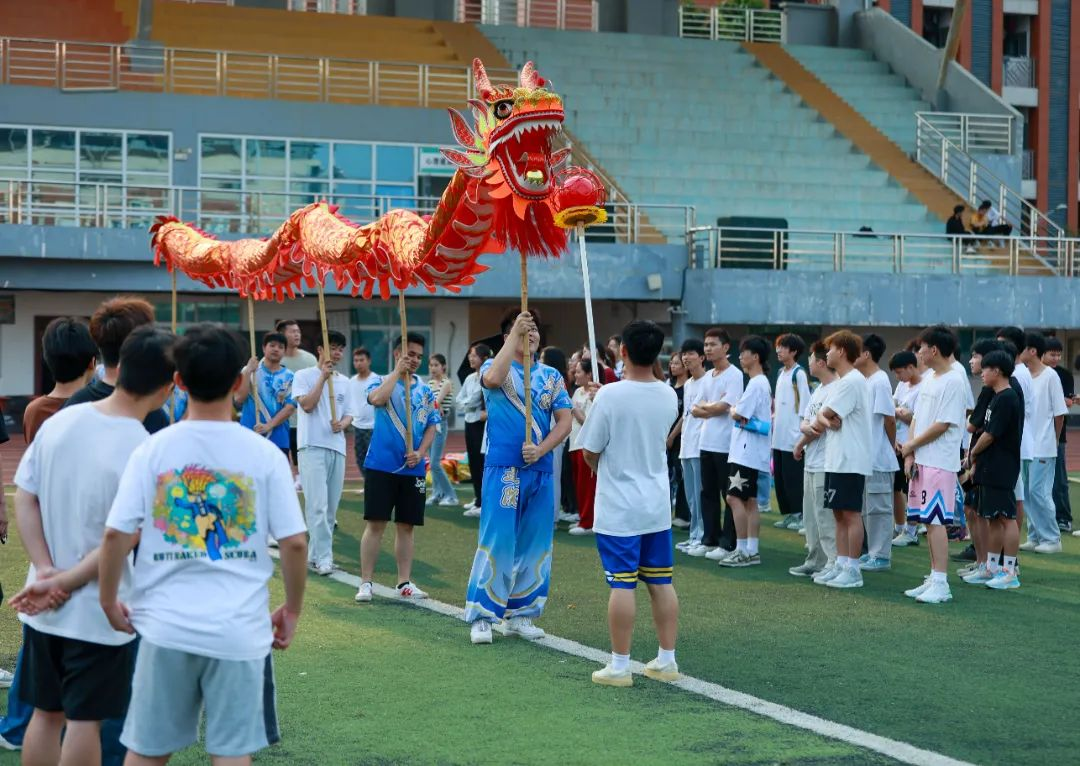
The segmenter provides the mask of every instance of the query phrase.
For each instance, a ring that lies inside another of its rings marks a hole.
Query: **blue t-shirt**
[[[260,422],[264,423],[273,418],[287,405],[297,406],[292,394],[294,373],[283,366],[276,372],[269,371],[261,362],[254,375],[257,391],[261,405],[259,414]],[[290,447],[288,419],[284,419],[271,433],[269,437],[270,441],[283,450]],[[245,428],[254,429],[256,423],[255,416],[255,403],[250,395],[244,402],[240,422]]]
[[[375,424],[364,467],[369,469],[409,476],[424,476],[426,472],[426,461],[422,461],[412,468],[405,467],[405,447],[406,441],[404,383],[398,380],[387,406],[375,407]],[[435,397],[430,388],[414,375],[410,389],[413,424],[413,450],[419,450],[427,426],[441,423],[441,417],[436,406]],[[368,386],[367,396],[382,385],[382,381],[377,379]]]
[[[547,473],[553,471],[553,458],[550,452],[531,466],[526,466],[521,453],[525,440],[524,393],[523,366],[515,360],[502,387],[498,389],[483,388],[488,417],[487,424],[488,449],[485,461],[486,466],[515,467]],[[555,368],[535,363],[530,372],[533,424],[533,443],[539,444],[551,431],[553,413],[558,410],[573,408],[561,375]],[[494,361],[489,359],[480,369],[481,379]]]
[[[188,396],[187,392],[175,387],[174,390],[166,400],[162,407],[162,411],[170,418],[169,422],[172,423],[180,422],[186,413],[188,402]]]

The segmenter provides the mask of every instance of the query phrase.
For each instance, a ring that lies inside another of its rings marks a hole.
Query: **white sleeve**
[[[742,396],[743,390],[743,378],[741,373],[729,376],[721,400],[731,406],[735,406]]]
[[[597,393],[588,417],[582,426],[578,438],[578,446],[592,453],[602,453],[608,445],[610,438],[610,419],[608,414],[609,408],[606,403],[608,397],[603,396],[605,389],[601,388]]]
[[[107,518],[106,526],[128,534],[133,534],[141,528],[144,520],[151,510],[154,494],[152,485],[153,481],[148,464],[148,450],[145,443],[133,452],[121,477],[117,492]]]
[[[878,384],[874,385],[872,406],[873,414],[877,414],[889,417],[895,417],[895,408],[888,384],[882,381]]]
[[[293,398],[298,400],[301,396],[305,396],[312,390],[313,382],[310,375],[304,374],[307,370],[301,370],[294,375],[292,390]]]
[[[1068,408],[1065,403],[1063,390],[1060,378],[1054,370],[1048,367],[1044,374],[1052,373],[1049,386],[1049,394],[1051,403],[1052,413],[1055,417],[1068,414]]]
[[[796,383],[799,396],[799,402],[800,406],[797,415],[800,419],[804,418],[809,409],[811,398],[811,393],[806,372],[800,368],[796,373]]]
[[[269,489],[267,500],[267,513],[269,532],[275,539],[281,539],[306,532],[306,528],[287,459],[280,451],[275,450],[275,456],[271,462],[277,462],[279,466],[272,466],[268,476]]]
[[[40,494],[37,460],[38,447],[41,443],[40,430],[38,435],[30,445],[22,457],[16,471],[13,483],[19,488],[35,496]],[[4,502],[1,497],[0,502]]]

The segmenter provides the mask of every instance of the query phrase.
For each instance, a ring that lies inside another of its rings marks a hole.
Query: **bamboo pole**
[[[176,264],[172,264],[170,271],[171,275],[171,330],[174,335],[177,331],[178,317],[177,288]]]
[[[585,224],[579,220],[576,226],[582,268],[584,295],[587,323],[587,327],[590,350],[590,355],[592,359],[592,378],[594,383],[599,383],[599,361],[596,357],[597,349],[591,292],[590,274],[587,257],[585,238]]]
[[[254,320],[254,296],[248,295],[247,302],[249,340],[252,357],[257,357],[256,344],[256,338]],[[254,421],[256,425],[260,424],[260,415],[258,403],[256,399],[257,395],[257,370],[251,374],[250,381],[250,389],[249,393],[254,411]]]
[[[531,385],[531,353],[529,332],[526,332],[522,339],[523,361],[523,378],[525,417],[525,443],[532,444],[532,429],[533,423]],[[521,256],[521,313],[528,312],[528,273],[527,258],[524,252]]]
[[[319,314],[320,318],[322,337],[322,346],[324,358],[329,360],[331,357],[326,314],[323,279],[320,275],[316,280],[318,291]],[[327,380],[329,396],[330,414],[332,423],[337,422],[336,411],[336,404],[333,380],[333,373]]]
[[[404,380],[404,399],[406,438],[406,452],[414,450],[413,423],[411,400],[411,373],[406,373]],[[401,347],[400,351],[402,359],[407,359],[407,320],[404,288],[399,288],[399,308],[401,335]]]

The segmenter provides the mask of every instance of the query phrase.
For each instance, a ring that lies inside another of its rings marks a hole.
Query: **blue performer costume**
[[[523,366],[514,360],[502,387],[497,389],[483,388],[488,417],[487,424],[488,450],[484,469],[479,538],[467,592],[465,618],[470,623],[482,619],[490,622],[517,617],[535,618],[543,612],[549,590],[554,521],[554,497],[553,458],[550,452],[531,465],[526,465],[522,456],[525,428]],[[537,363],[530,369],[533,423],[532,442],[538,444],[551,432],[553,412],[573,407],[561,376],[556,369]],[[490,359],[480,369],[481,380],[493,363]]]

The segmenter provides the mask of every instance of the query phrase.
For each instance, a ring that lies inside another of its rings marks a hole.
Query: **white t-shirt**
[[[283,539],[306,531],[287,459],[278,447],[237,423],[187,420],[156,433],[134,452],[124,473],[106,524],[129,535],[141,529],[130,603],[132,623],[141,636],[154,645],[207,657],[229,660],[258,660],[269,654],[272,640],[267,583],[275,568],[268,552],[267,534]]]
[[[1021,460],[1030,460],[1034,458],[1034,431],[1035,409],[1035,397],[1033,379],[1028,368],[1024,363],[1016,362],[1013,377],[1015,377],[1020,385],[1024,396],[1024,422],[1021,443]]]
[[[139,420],[105,415],[91,402],[63,409],[45,421],[19,463],[14,482],[19,488],[38,497],[45,540],[55,568],[66,569],[73,567],[101,544],[107,517],[129,456],[149,435]],[[98,584],[96,578],[73,593],[68,601],[58,609],[33,616],[19,615],[21,621],[42,633],[111,646],[123,645],[133,640],[135,636],[113,630],[100,606]],[[124,564],[119,591],[121,601],[128,597],[131,585],[131,557]],[[37,580],[35,568],[30,565],[27,585]]]
[[[299,399],[312,391],[315,387],[322,372],[318,367],[310,367],[297,372],[294,378],[292,392],[297,402],[297,410],[299,414],[297,441],[298,449],[309,447],[319,447],[346,454],[346,439],[344,431],[334,433],[331,428],[331,415],[329,403],[329,381],[324,383],[320,400],[314,410],[308,414],[299,404]],[[351,380],[340,373],[334,372],[333,380],[337,419],[340,420],[351,413]]]
[[[954,369],[942,375],[927,375],[924,379],[915,407],[911,435],[916,438],[935,423],[946,423],[950,426],[945,433],[929,444],[918,448],[915,453],[915,460],[917,464],[954,472],[959,471],[962,434],[966,430],[967,416],[967,395],[971,391],[966,375]]]
[[[588,394],[588,390],[583,386],[574,391],[572,398],[573,408],[582,410],[585,414],[587,419],[594,403]],[[569,452],[576,451],[581,449],[580,440],[580,433],[583,426],[572,413],[572,426],[570,436]]]
[[[968,414],[974,410],[976,401],[974,391],[971,384],[970,377],[970,370],[958,361],[954,359],[951,365],[952,370],[958,372],[966,385],[965,409]],[[961,430],[962,434],[962,446],[965,450],[969,448],[972,436],[965,425]]]
[[[702,431],[705,420],[694,417],[691,413],[693,407],[702,401],[706,401],[706,375],[698,379],[689,376],[683,387],[683,421],[681,435],[680,459],[691,459],[700,457]]]
[[[729,458],[729,463],[733,463],[760,471],[769,471],[771,458],[770,439],[769,434],[762,434],[733,426]],[[766,423],[771,422],[771,405],[772,393],[768,379],[763,373],[751,378],[735,406],[735,414],[748,419],[755,418]]]
[[[357,375],[351,376],[349,389],[350,399],[350,411],[353,415],[353,426],[358,429],[373,430],[375,422],[375,408],[368,402],[367,393],[369,385],[373,383],[381,383],[382,377],[372,372],[367,377],[361,378]]]
[[[873,443],[870,384],[860,372],[854,368],[845,375],[837,378],[829,388],[828,407],[842,419],[840,429],[832,430],[826,443],[825,471],[831,473],[851,473],[869,476],[873,474]]]
[[[800,426],[811,396],[806,371],[796,364],[789,370],[785,368],[781,369],[776,380],[773,423],[771,432],[772,448],[780,451],[791,452],[801,437]]]
[[[704,384],[704,401],[710,403],[725,402],[731,407],[735,406],[743,392],[743,373],[737,366],[729,364],[723,371],[718,373],[715,369],[706,373],[700,382]],[[726,414],[705,419],[702,429],[700,450],[716,453],[728,453],[731,445],[732,420],[730,411]]]
[[[808,472],[825,472],[825,454],[827,441],[833,432],[828,429],[820,437],[808,443],[804,451],[804,470]],[[828,403],[828,398],[831,384],[821,384],[814,389],[811,395],[809,403],[805,409],[804,420],[808,425],[812,425],[821,411]]]
[[[870,409],[872,417],[872,435],[873,449],[872,468],[874,472],[896,472],[899,466],[893,443],[886,434],[884,424],[885,417],[895,417],[895,407],[893,402],[890,381],[887,373],[880,369],[867,379],[870,393]]]
[[[919,383],[913,386],[909,383],[905,382],[898,382],[894,394],[894,402],[897,407],[902,407],[909,410],[914,411],[914,405],[923,382],[921,378]],[[897,442],[902,445],[908,441],[909,431],[909,425],[897,419],[896,424]]]
[[[1060,378],[1052,368],[1045,366],[1040,374],[1032,377],[1032,385],[1034,393],[1034,415],[1032,427],[1032,443],[1033,459],[1056,459],[1058,440],[1055,430],[1055,417],[1067,414],[1067,410]]]
[[[671,525],[670,492],[666,452],[666,438],[678,415],[677,395],[669,385],[659,381],[647,383],[623,380],[603,387],[596,394],[592,408],[580,434],[579,445],[590,452],[600,453],[595,500],[594,529],[597,533],[623,537],[649,534],[669,529]]]

